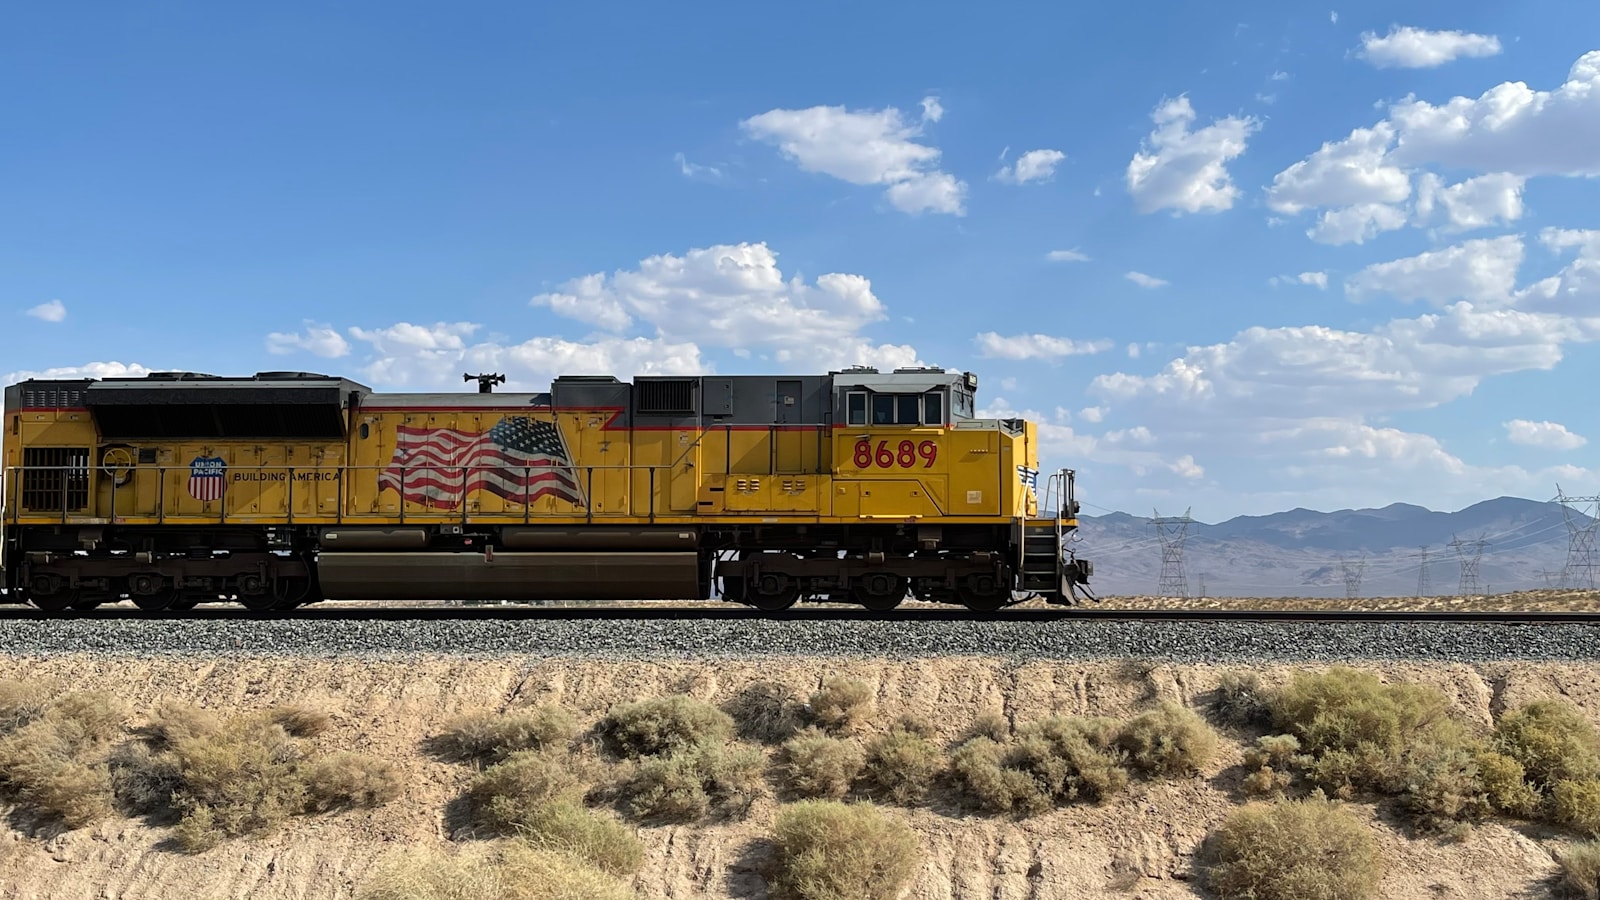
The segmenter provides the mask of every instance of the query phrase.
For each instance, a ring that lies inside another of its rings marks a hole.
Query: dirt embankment
[[[19,833],[20,816],[0,832],[0,898],[112,900],[143,898],[350,898],[386,855],[450,840],[445,809],[472,774],[466,766],[432,760],[422,743],[454,715],[532,703],[564,703],[590,725],[616,702],[683,691],[721,704],[755,680],[780,681],[805,696],[830,674],[862,679],[874,688],[876,708],[885,721],[903,712],[927,717],[953,743],[979,714],[1000,713],[1017,724],[1055,713],[1127,716],[1166,696],[1200,708],[1226,668],[1188,665],[1015,663],[997,660],[684,662],[634,663],[426,659],[398,661],[116,660],[88,657],[3,660],[7,677],[58,679],[81,688],[114,691],[140,714],[173,697],[225,712],[252,710],[287,701],[315,706],[332,715],[334,728],[316,740],[320,746],[375,754],[396,762],[405,777],[402,797],[378,809],[298,819],[260,838],[231,841],[199,855],[186,855],[163,846],[168,830],[117,817],[59,835]],[[922,900],[1125,897],[1178,898],[1202,896],[1192,855],[1209,830],[1241,802],[1240,742],[1229,738],[1199,778],[1136,784],[1104,806],[1077,805],[1018,822],[973,815],[942,801],[892,814],[906,817],[920,835],[924,862],[908,897]],[[1570,836],[1537,826],[1496,822],[1474,829],[1462,842],[1415,838],[1380,810],[1361,806],[1381,837],[1386,870],[1380,896],[1397,900],[1545,896],[1556,867],[1550,851]],[[640,898],[760,898],[766,895],[755,869],[778,802],[769,792],[741,822],[640,828],[647,861],[633,884]],[[1563,696],[1600,722],[1600,666],[1503,664],[1494,666],[1367,666],[1388,678],[1443,687],[1464,714],[1487,724],[1493,712],[1546,696]],[[1292,668],[1256,668],[1269,684],[1287,680]]]

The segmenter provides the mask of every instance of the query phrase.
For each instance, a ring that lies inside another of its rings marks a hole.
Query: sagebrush
[[[868,804],[823,800],[808,800],[785,806],[778,813],[772,830],[773,856],[764,874],[773,900],[897,900],[905,891],[921,864],[921,845],[908,824]]]
[[[1206,872],[1211,887],[1222,900],[1362,900],[1376,895],[1382,872],[1378,847],[1370,827],[1339,802],[1315,795],[1306,799],[1249,805],[1232,813],[1212,835]]]

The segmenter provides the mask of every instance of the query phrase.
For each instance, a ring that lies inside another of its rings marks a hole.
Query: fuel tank
[[[698,555],[693,552],[493,552],[366,552],[322,552],[316,562],[322,595],[329,600],[673,600],[701,599]]]

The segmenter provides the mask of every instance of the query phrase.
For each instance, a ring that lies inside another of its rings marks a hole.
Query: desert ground
[[[135,718],[164,700],[179,699],[227,713],[289,702],[313,706],[332,715],[333,728],[316,739],[320,747],[358,750],[392,760],[404,775],[402,796],[380,808],[298,818],[264,836],[236,839],[196,855],[169,849],[165,829],[117,815],[69,832],[38,830],[15,812],[0,832],[0,899],[141,900],[145,898],[351,898],[386,857],[453,840],[447,807],[471,777],[472,769],[425,754],[424,741],[455,715],[559,702],[592,724],[617,702],[681,692],[722,704],[756,680],[783,683],[804,696],[833,674],[866,681],[881,719],[911,712],[935,723],[940,742],[955,742],[979,714],[996,713],[1017,724],[1053,714],[1128,716],[1166,697],[1202,710],[1223,673],[1242,669],[1134,661],[1093,664],[1036,663],[977,658],[892,662],[858,659],[641,663],[421,657],[368,660],[175,658],[136,660],[87,656],[3,659],[8,678],[57,680],[74,688],[112,691],[128,702]],[[1223,747],[1198,776],[1157,783],[1137,783],[1104,805],[1075,804],[1020,821],[972,814],[938,798],[915,808],[886,807],[913,825],[922,848],[921,866],[905,897],[913,900],[1091,898],[1184,898],[1205,896],[1194,853],[1208,832],[1241,803],[1243,735],[1222,727]],[[1379,897],[1398,899],[1548,897],[1558,869],[1552,853],[1575,836],[1541,825],[1491,820],[1456,838],[1417,837],[1383,805],[1356,805],[1380,836],[1385,864]],[[778,799],[769,792],[736,821],[638,827],[647,857],[632,886],[640,898],[763,898],[767,893],[757,870]],[[1386,679],[1432,684],[1446,691],[1462,714],[1487,725],[1493,714],[1537,697],[1562,697],[1600,723],[1600,666],[1513,663],[1439,666],[1395,665],[1364,667]],[[1283,683],[1295,669],[1266,666],[1255,670],[1267,684]]]

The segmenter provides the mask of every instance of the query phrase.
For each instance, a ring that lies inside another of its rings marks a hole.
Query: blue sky
[[[307,369],[348,374],[381,389],[461,389],[460,372],[494,369],[531,388],[562,372],[819,371],[852,363],[945,365],[979,372],[983,408],[1041,419],[1047,467],[1074,466],[1091,509],[1192,510],[1203,521],[1301,506],[1329,509],[1404,501],[1450,510],[1486,497],[1600,491],[1590,388],[1600,365],[1600,63],[1600,7],[1590,2],[1192,6],[1157,12],[1134,6],[805,4],[756,11],[746,5],[480,4],[466,11],[425,5],[100,5],[92,15],[39,5],[12,13],[1,39],[0,310],[9,340],[0,372]]]

